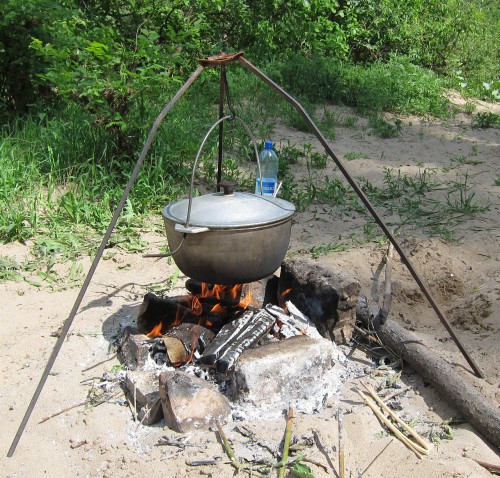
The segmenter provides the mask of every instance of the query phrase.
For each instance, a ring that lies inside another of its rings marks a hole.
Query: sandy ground
[[[134,319],[145,292],[153,284],[161,284],[176,271],[174,264],[117,251],[115,256],[101,262],[12,459],[5,457],[56,341],[53,335],[66,319],[78,293],[78,289],[55,292],[18,282],[0,283],[2,313],[0,323],[0,386],[0,475],[7,477],[113,477],[164,476],[182,478],[199,476],[230,477],[234,472],[213,430],[188,436],[188,448],[156,446],[162,436],[176,437],[162,423],[147,428],[133,421],[130,408],[122,404],[120,387],[116,386],[112,400],[97,406],[74,406],[87,401],[93,383],[97,383],[119,363],[112,342],[118,328]],[[404,230],[399,239],[418,271],[429,285],[438,303],[451,319],[464,344],[488,378],[476,382],[479,391],[500,404],[500,325],[499,186],[493,185],[500,172],[500,129],[472,130],[469,117],[461,114],[446,122],[403,117],[403,134],[399,138],[382,140],[370,135],[360,122],[356,129],[338,128],[331,146],[341,159],[348,152],[364,153],[368,158],[345,162],[353,175],[366,177],[375,184],[382,184],[385,167],[398,168],[409,175],[417,172],[420,164],[439,169],[440,176],[452,157],[465,156],[478,162],[467,166],[477,197],[491,204],[489,213],[467,222],[456,231],[457,242],[447,243],[440,239],[426,237],[418,230]],[[373,372],[375,363],[362,351],[343,346],[342,351],[349,355],[347,379],[339,395],[331,396],[319,414],[296,414],[292,425],[295,437],[311,445],[302,454],[326,467],[310,464],[317,477],[338,476],[338,425],[334,415],[339,407],[344,410],[346,477],[487,477],[492,475],[473,460],[500,464],[498,450],[488,444],[469,424],[452,425],[452,438],[435,443],[429,456],[420,459],[386,431],[355,392],[361,381],[382,387],[395,373],[384,369]],[[391,317],[416,333],[424,343],[463,370],[470,369],[403,265],[394,258],[394,294]],[[418,374],[406,367],[396,385],[409,389],[399,396],[400,416],[414,423],[416,430],[427,438],[440,433],[444,422],[459,415],[451,404],[425,384]],[[363,225],[364,218],[333,214],[326,207],[314,206],[295,216],[290,253],[312,260],[310,251],[313,246],[332,243],[341,235]],[[361,283],[364,295],[376,300],[380,294],[380,263],[387,247],[374,242],[342,252],[321,255],[321,264],[347,271]],[[249,444],[235,427],[245,425],[255,432],[258,439],[277,447],[285,434],[285,418],[254,417],[245,421],[233,421],[224,426],[238,456],[254,460],[264,448]],[[277,127],[273,139],[297,145],[307,143],[318,146],[313,136]],[[0,246],[0,255],[22,259],[28,255],[29,245],[12,244]],[[148,236],[153,252],[166,242],[164,236]],[[218,459],[217,465],[189,466],[188,461]],[[183,293],[182,276],[171,294]],[[62,410],[66,411],[40,424],[41,420]],[[305,171],[303,163],[296,166],[298,176]],[[88,269],[90,260],[84,259],[84,267]],[[478,105],[496,111],[492,105]],[[473,381],[471,372],[462,372]]]

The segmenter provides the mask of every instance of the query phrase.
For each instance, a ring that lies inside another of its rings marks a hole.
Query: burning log
[[[190,303],[191,298],[188,296],[161,298],[152,293],[147,293],[144,298],[140,308],[138,316],[136,320],[139,331],[145,334],[149,334],[155,331],[155,335],[160,335],[176,324],[181,322],[191,312]]]
[[[261,337],[267,333],[275,322],[275,318],[264,310],[255,313],[252,311],[245,311],[240,317],[225,325],[207,348],[200,359],[203,364],[216,365],[218,373],[225,373],[236,361],[243,351],[253,346]]]
[[[185,285],[186,289],[193,295],[206,299],[213,297],[224,306],[228,307],[243,304],[258,309],[265,307],[268,304],[277,304],[278,292],[278,276],[272,275],[263,279],[249,283],[229,286],[208,285],[193,279],[188,279]]]
[[[388,320],[383,324],[378,320],[372,320],[379,315],[373,306],[369,306],[367,299],[363,297],[358,301],[357,312],[357,317],[366,327],[374,328],[382,343],[393,351],[406,362],[442,395],[453,406],[481,433],[493,444],[498,447],[500,446],[500,410],[484,396],[450,364],[421,342],[416,335],[408,331],[392,320]]]
[[[188,323],[184,323],[171,329],[163,336],[163,340],[170,363],[174,365],[183,364],[190,362],[196,352],[202,353],[205,349],[210,341],[214,338],[215,334],[206,328],[200,325]]]

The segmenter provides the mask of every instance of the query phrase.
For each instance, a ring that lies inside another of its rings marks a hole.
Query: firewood
[[[205,351],[200,359],[202,363],[210,365],[216,364],[217,373],[225,373],[231,368],[242,353],[247,349],[251,347],[269,331],[276,319],[263,309],[255,313],[251,311],[245,311],[242,316],[225,325],[214,340],[210,344]]]
[[[214,337],[214,333],[199,324],[184,323],[169,330],[162,338],[167,350],[166,352],[171,364],[184,364],[190,361],[196,351],[202,353],[208,344]]]
[[[190,311],[190,297],[185,296],[161,298],[152,293],[147,293],[144,298],[142,303],[136,320],[137,326],[140,332],[146,334],[152,331],[157,325],[162,324],[161,331],[163,333],[170,328],[173,324],[186,316]]]
[[[163,336],[163,340],[165,345],[167,349],[166,353],[171,364],[184,364],[188,362],[189,354],[181,340],[175,337]]]

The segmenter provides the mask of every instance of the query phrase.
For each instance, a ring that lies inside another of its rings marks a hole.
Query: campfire
[[[252,346],[270,332],[272,337],[281,339],[303,334],[319,335],[312,323],[291,304],[292,313],[286,304],[280,308],[279,302],[283,303],[292,289],[287,289],[278,295],[275,289],[274,302],[266,302],[265,293],[259,300],[253,299],[253,292],[264,285],[276,289],[277,278],[248,285],[212,285],[191,280],[187,280],[186,287],[191,294],[183,296],[162,298],[149,293],[145,296],[137,321],[139,330],[152,340],[151,355],[157,365],[167,364],[176,367],[191,363],[195,359],[205,367],[216,368],[218,373],[225,373],[237,359],[243,351]]]
[[[192,294],[173,298],[160,299],[152,294],[146,295],[138,321],[142,330],[150,338],[161,337],[168,330],[187,322],[195,322],[200,326],[217,329],[225,320],[235,316],[239,312],[246,309],[252,302],[252,294],[250,293],[242,297],[243,284],[230,286],[226,285],[212,285],[191,280],[187,280],[186,287]],[[166,313],[164,317],[158,315],[158,308],[164,308]],[[172,313],[171,301],[176,302],[175,314]],[[153,312],[148,311],[149,307],[155,307]],[[156,301],[156,306],[150,303]]]
[[[318,400],[322,401],[321,378],[340,360],[334,342],[347,342],[352,332],[359,284],[345,275],[325,276],[324,271],[298,261],[289,261],[282,266],[280,277],[274,276],[247,284],[228,285],[212,285],[188,279],[185,285],[188,294],[172,297],[163,297],[150,293],[145,295],[136,320],[136,327],[126,327],[120,340],[120,354],[128,369],[127,388],[138,404],[139,416],[144,423],[150,424],[164,417],[170,427],[184,432],[196,422],[196,428],[212,423],[214,419],[231,413],[231,402],[266,406],[272,402],[306,398],[318,390]],[[178,408],[184,410],[196,402],[197,417],[178,417],[173,410],[180,396],[184,398]],[[144,390],[144,378],[141,373],[149,374],[149,382]],[[200,395],[210,394],[210,400],[193,397]],[[204,402],[210,410],[201,414]],[[220,403],[221,409],[213,410],[214,403]]]

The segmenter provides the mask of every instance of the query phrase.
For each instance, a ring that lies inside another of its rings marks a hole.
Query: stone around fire
[[[315,324],[320,334],[325,338],[329,338],[339,344],[350,342],[356,318],[355,313],[356,305],[361,287],[359,283],[343,271],[327,268],[313,262],[294,259],[289,259],[282,264],[279,282],[279,293],[282,301],[290,301]]]
[[[217,420],[221,422],[226,422],[231,413],[231,408],[228,399],[215,389],[213,385],[190,374],[179,371],[165,371],[160,374],[159,388],[165,420],[168,427],[178,432],[184,433],[209,427]]]
[[[129,397],[136,410],[138,420],[145,425],[150,425],[155,423],[163,418],[163,411],[157,384],[157,379],[154,373],[142,371],[127,371],[125,383],[129,393]]]
[[[290,403],[295,401],[309,398],[313,394],[324,394],[323,376],[334,365],[334,361],[337,355],[334,344],[329,339],[312,339],[308,336],[302,335],[283,340],[245,351],[241,356],[235,367],[234,372],[229,383],[232,397],[237,402],[269,407],[274,404]]]

